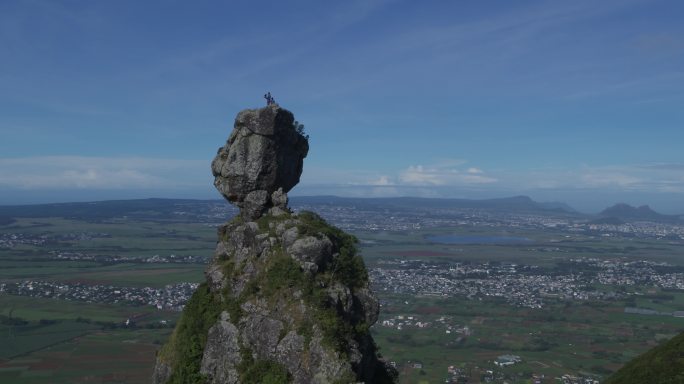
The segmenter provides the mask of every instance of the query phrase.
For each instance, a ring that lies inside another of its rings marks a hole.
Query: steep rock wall
[[[153,383],[302,383],[393,383],[397,374],[380,359],[368,328],[377,321],[379,305],[369,286],[368,274],[356,247],[356,238],[328,224],[316,214],[308,212],[293,214],[287,207],[287,192],[296,184],[301,173],[301,163],[308,150],[306,139],[296,127],[292,114],[276,105],[257,110],[247,110],[239,114],[227,145],[220,150],[212,165],[216,187],[229,201],[241,207],[241,215],[219,228],[216,252],[205,273],[206,278],[189,301],[169,341],[159,352],[153,379]],[[253,140],[265,142],[257,145]]]

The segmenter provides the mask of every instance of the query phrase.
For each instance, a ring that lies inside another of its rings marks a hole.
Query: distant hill
[[[605,381],[605,384],[641,384],[646,383],[675,384],[684,383],[684,332],[665,343],[656,347],[637,357],[632,360]]]
[[[543,203],[537,202],[526,196],[518,196],[506,198],[486,199],[479,200],[469,199],[431,198],[409,197],[383,198],[352,198],[332,196],[307,196],[305,197],[291,197],[293,205],[306,204],[353,205],[359,207],[380,208],[384,207],[396,209],[409,208],[415,209],[420,208],[467,209],[479,209],[512,212],[549,212],[574,214],[577,212],[565,203],[553,202]]]
[[[643,221],[664,222],[671,223],[681,221],[677,215],[666,215],[658,213],[652,210],[647,204],[639,207],[634,207],[623,203],[619,203],[602,211],[599,215],[604,219],[609,218],[627,222],[632,221]]]
[[[149,199],[117,200],[90,202],[58,203],[48,204],[5,206],[0,206],[0,222],[8,221],[14,218],[59,217],[87,220],[99,220],[125,216],[152,219],[158,219],[179,218],[176,212],[185,211],[194,213],[207,211],[213,206],[219,205],[234,210],[228,203],[222,200],[161,199],[156,197]]]
[[[7,224],[14,218],[23,217],[27,218],[38,217],[61,217],[88,220],[100,220],[125,216],[140,219],[161,220],[183,218],[176,213],[182,211],[195,215],[208,214],[217,206],[234,213],[237,210],[222,199],[210,200],[170,199],[154,198],[151,199],[115,200],[92,202],[84,202],[7,206],[0,206],[0,224]],[[331,196],[311,196],[309,197],[291,197],[291,206],[296,209],[302,206],[330,205],[335,206],[353,206],[358,208],[374,210],[379,209],[390,209],[401,212],[416,211],[423,209],[475,209],[517,213],[578,214],[572,208],[563,203],[538,203],[526,196],[519,196],[507,198],[476,200],[405,197],[391,198],[351,198]]]

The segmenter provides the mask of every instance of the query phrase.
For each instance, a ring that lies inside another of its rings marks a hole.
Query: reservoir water
[[[434,243],[443,244],[459,244],[463,245],[472,244],[491,244],[504,245],[509,244],[511,245],[533,243],[532,239],[521,237],[497,236],[481,236],[465,235],[467,236],[459,235],[438,235],[434,236],[427,236],[426,240]]]

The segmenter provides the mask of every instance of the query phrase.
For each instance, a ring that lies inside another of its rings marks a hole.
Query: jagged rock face
[[[275,105],[260,109],[243,111],[239,114],[227,144],[220,149],[212,164],[216,187],[230,202],[240,207],[241,214],[218,230],[219,239],[214,257],[206,271],[206,283],[201,284],[188,302],[169,342],[160,350],[152,379],[155,384],[211,383],[216,384],[289,383],[306,384],[391,383],[395,381],[395,372],[378,359],[376,347],[368,330],[377,320],[379,305],[369,286],[368,274],[361,258],[356,252],[356,238],[332,226],[313,213],[292,214],[287,207],[287,192],[298,182],[308,147],[307,139],[295,128],[293,114]]]
[[[372,379],[379,364],[384,369],[375,356],[375,347],[369,335],[337,335],[339,339],[332,342],[322,325],[309,320],[322,316],[319,312],[323,311],[338,317],[342,323],[367,327],[377,320],[378,302],[370,292],[365,270],[357,270],[359,282],[352,288],[331,278],[331,268],[341,257],[338,241],[322,233],[307,230],[307,224],[296,216],[280,217],[269,217],[268,230],[253,222],[229,224],[220,231],[225,240],[219,243],[214,261],[207,272],[208,283],[215,292],[232,292],[231,299],[241,301],[242,316],[234,321],[237,332],[235,339],[220,345],[230,353],[231,346],[238,344],[252,353],[254,359],[275,361],[285,367],[293,383],[331,383],[344,376],[354,383],[359,378]],[[216,343],[210,338],[202,360],[202,373],[206,374],[210,383],[218,383],[240,364],[239,360],[232,365],[213,365],[204,363],[212,360],[210,351],[216,350]],[[314,283],[328,280],[328,284],[320,289],[316,303],[311,302],[314,295],[305,280]],[[268,273],[288,274],[282,285],[268,280]],[[340,349],[331,348],[330,343],[345,345]],[[244,265],[241,271],[233,269],[238,264]],[[226,263],[232,267],[226,272]],[[226,328],[221,324],[213,327]],[[269,289],[269,284],[277,284]]]
[[[209,383],[289,382],[294,383],[390,383],[394,380],[392,371],[379,358],[368,328],[377,321],[379,304],[369,287],[368,275],[361,259],[354,249],[355,238],[327,224],[315,214],[264,216],[256,223],[237,219],[219,229],[219,242],[213,259],[206,271],[207,283],[200,287],[187,307],[170,343],[160,353],[155,374],[155,384],[188,381],[188,368],[183,368],[179,360],[188,359],[189,355],[179,356],[192,338],[179,332],[210,313],[209,319],[199,329],[206,337],[206,342],[190,349],[201,350],[201,354],[195,354],[194,373]],[[199,309],[194,303],[204,301],[206,306]],[[255,382],[253,375],[261,375]]]
[[[250,109],[241,111],[236,118],[234,127],[225,146],[219,149],[212,163],[212,172],[215,178],[214,185],[227,200],[241,208],[241,214],[248,219],[255,219],[274,206],[279,213],[287,209],[287,194],[299,181],[303,167],[303,160],[308,152],[308,140],[295,128],[293,113],[274,104],[260,109]]]

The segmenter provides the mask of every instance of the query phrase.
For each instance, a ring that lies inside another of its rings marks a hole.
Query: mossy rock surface
[[[681,333],[665,343],[654,348],[635,358],[629,362],[605,381],[606,384],[642,384],[646,383],[671,384],[684,384],[684,333]]]
[[[171,367],[172,373],[167,383],[171,384],[206,383],[206,377],[200,373],[200,366],[209,328],[216,323],[221,310],[220,300],[209,289],[205,282],[199,286],[186,305],[182,315],[168,343],[161,350],[158,359]]]
[[[237,218],[219,231],[220,242],[215,256],[207,271],[208,282],[201,285],[189,301],[169,342],[160,352],[157,363],[169,368],[170,376],[158,378],[157,383],[216,383],[219,377],[236,377],[234,383],[276,383],[356,382],[392,383],[397,376],[377,357],[377,349],[367,329],[377,320],[378,305],[369,288],[368,273],[356,247],[357,239],[328,224],[316,214],[307,212],[297,215],[264,216],[254,223]],[[236,337],[223,345],[207,337],[218,333],[211,330],[222,322],[238,332]],[[234,361],[216,362],[216,356],[224,356],[220,348],[228,348],[228,344],[239,346],[240,356]],[[207,350],[211,350],[213,363],[207,364]]]

